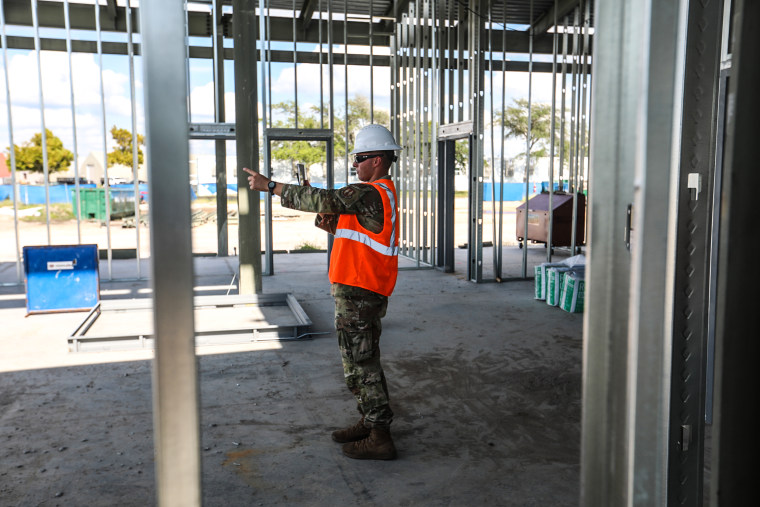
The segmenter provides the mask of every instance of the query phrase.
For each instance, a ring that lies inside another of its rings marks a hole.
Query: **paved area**
[[[458,250],[457,273],[447,274],[434,270],[403,270],[383,324],[382,352],[395,414],[393,433],[400,459],[390,462],[365,462],[346,459],[329,436],[331,430],[356,421],[356,411],[344,383],[334,332],[324,253],[275,255],[275,275],[264,279],[264,293],[292,292],[313,321],[311,339],[198,348],[202,420],[203,497],[205,505],[320,505],[571,506],[579,504],[582,318],[533,299],[533,281],[475,284],[464,280],[465,250]],[[149,505],[155,503],[150,351],[68,353],[65,340],[85,315],[72,313],[25,316],[24,287],[3,286],[0,291],[0,505]],[[196,258],[196,294],[236,293],[236,258]],[[149,285],[145,280],[102,281],[102,299],[150,297]],[[113,261],[114,279],[134,277],[136,260]],[[15,280],[15,263],[0,264],[0,281]],[[541,259],[543,248],[530,248],[531,258]],[[143,261],[142,276],[149,272],[147,261]]]

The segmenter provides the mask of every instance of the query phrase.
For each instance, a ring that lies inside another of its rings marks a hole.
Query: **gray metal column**
[[[682,118],[682,143],[680,153],[681,172],[678,183],[678,206],[672,346],[672,361],[668,479],[668,505],[702,505],[703,494],[706,380],[710,267],[715,158],[715,142],[708,142],[716,137],[715,107],[719,81],[722,17],[723,6],[719,3],[689,2]]]
[[[628,440],[629,424],[627,410],[629,352],[627,339],[629,318],[628,300],[630,291],[631,255],[626,246],[624,225],[627,217],[627,209],[633,200],[636,140],[641,92],[645,84],[636,78],[642,74],[646,63],[636,56],[643,53],[637,41],[643,40],[644,28],[650,24],[645,11],[633,0],[622,0],[615,2],[596,2],[595,25],[600,28],[595,34],[593,69],[596,84],[592,96],[592,114],[595,119],[590,155],[589,256],[586,274],[586,306],[584,316],[583,401],[581,455],[581,505],[593,507],[627,505],[630,444]],[[565,77],[566,64],[563,63],[563,111],[567,83]],[[563,177],[560,164],[560,186]],[[564,135],[564,120],[560,128]],[[561,143],[560,156],[564,155]]]
[[[726,135],[723,182],[721,201],[721,227],[718,292],[716,350],[715,421],[713,429],[713,451],[711,504],[720,506],[749,505],[757,495],[757,477],[758,441],[747,433],[755,426],[757,400],[754,381],[760,349],[756,324],[753,318],[757,311],[757,288],[760,284],[760,272],[755,267],[758,248],[757,223],[757,190],[760,186],[760,174],[757,170],[757,141],[760,130],[757,122],[760,100],[757,91],[760,86],[760,68],[757,64],[757,49],[760,45],[760,33],[757,29],[757,20],[760,15],[760,3],[754,1],[734,0],[732,65],[729,89],[729,117]]]
[[[9,151],[9,157],[8,161],[10,164],[12,195],[14,230],[14,246],[16,261],[16,275],[17,283],[22,283],[22,271],[21,248],[19,237],[18,194],[18,189],[16,175],[15,144],[14,142],[9,73],[8,56],[8,45],[6,31],[5,14],[5,5],[0,3],[0,39],[2,47],[3,70],[6,100],[6,104]]]
[[[140,15],[145,87],[146,141],[150,188],[151,275],[154,298],[155,357],[153,365],[153,398],[157,491],[158,504],[164,506],[192,506],[201,504],[201,483],[199,392],[194,345],[193,276],[190,212],[189,158],[185,66],[185,12],[182,0],[170,2],[148,2],[141,4]]]
[[[256,38],[257,28],[255,10],[255,4],[241,0],[233,0],[233,9],[235,92],[237,168],[239,225],[239,294],[262,293],[262,275],[260,217],[260,199],[258,191],[250,191],[247,187],[247,174],[241,168],[246,167],[259,171],[257,92],[256,67],[257,58],[256,49]]]
[[[631,289],[629,302],[628,351],[628,442],[632,445],[627,481],[629,505],[666,505],[673,478],[668,476],[669,431],[673,329],[674,281],[678,182],[681,162],[673,155],[681,148],[681,122],[685,59],[687,3],[654,0],[645,10],[643,43],[639,54],[630,57],[643,63],[641,78],[633,82],[642,86],[638,92],[647,98],[637,111],[638,121],[637,130],[628,141],[637,146],[634,156],[635,161],[633,215],[633,229],[637,235],[631,243]]]
[[[126,16],[128,56],[129,60],[130,86],[131,122],[132,130],[132,161],[134,200],[135,240],[135,248],[136,274],[138,279],[142,278],[141,265],[141,243],[140,239],[141,225],[140,206],[139,155],[139,135],[137,131],[137,106],[136,102],[135,55],[133,39],[134,35],[132,27],[133,14],[130,3],[128,1],[125,6]],[[77,183],[77,201],[80,202],[78,184],[79,176],[77,170],[75,176]],[[77,149],[76,136],[76,125],[73,121],[75,151]],[[73,83],[72,84],[72,114],[74,117]],[[78,229],[79,223],[80,207],[78,206],[77,211]],[[75,154],[75,164],[79,162]]]
[[[468,49],[469,93],[469,105],[470,117],[473,123],[473,129],[470,142],[469,200],[470,208],[468,219],[468,261],[467,274],[468,280],[479,283],[483,281],[483,253],[482,249],[483,198],[484,133],[484,99],[485,79],[484,46],[483,42],[484,32],[483,0],[471,0],[468,19],[469,43]]]
[[[213,18],[213,45],[214,97],[215,123],[225,123],[224,76],[224,39],[222,15],[222,0],[213,0],[212,14]],[[216,166],[216,192],[217,236],[218,240],[217,249],[217,256],[228,256],[227,194],[226,159],[226,139],[216,139],[215,144]]]

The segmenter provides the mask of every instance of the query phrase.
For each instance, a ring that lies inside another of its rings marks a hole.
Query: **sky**
[[[80,162],[92,151],[101,158],[104,151],[111,151],[114,145],[109,132],[112,126],[132,130],[132,107],[128,56],[103,54],[102,59],[96,54],[73,53],[71,65],[73,69],[73,92],[76,117],[76,148]],[[7,104],[10,96],[13,143],[21,145],[42,129],[37,55],[35,51],[8,49],[0,62],[0,147],[4,152],[11,143]],[[75,146],[72,113],[72,95],[68,56],[65,52],[41,51],[42,92],[45,127],[62,140],[65,147],[73,151]],[[272,65],[272,102],[294,99],[294,74],[298,76],[298,108],[320,103],[319,65],[298,64],[296,71],[292,63]],[[188,70],[191,122],[210,122],[214,119],[212,60],[191,59]],[[376,66],[374,72],[375,107],[388,110],[390,106],[390,68]],[[349,66],[348,95],[360,94],[368,97],[370,93],[370,72],[367,66]],[[135,113],[138,133],[144,133],[142,60],[136,56],[134,65],[135,79]],[[528,74],[524,72],[507,73],[507,101],[528,95]],[[227,61],[225,65],[225,121],[234,123],[234,83],[233,62]],[[533,102],[551,102],[551,74],[534,73],[532,85]],[[343,110],[345,102],[345,66],[334,66],[334,98],[337,110]],[[213,142],[191,142],[191,153],[213,153]],[[494,73],[494,90],[498,109],[501,93],[501,74]],[[327,65],[323,69],[323,101],[328,101]],[[317,46],[299,46],[299,51],[318,50]],[[334,46],[333,53],[343,54],[344,46]],[[351,52],[365,52],[369,49],[349,47]],[[508,151],[521,149],[519,144],[511,143]],[[486,153],[490,153],[490,138],[486,136]],[[383,54],[388,54],[387,48],[375,48]],[[101,101],[101,85],[104,93]]]

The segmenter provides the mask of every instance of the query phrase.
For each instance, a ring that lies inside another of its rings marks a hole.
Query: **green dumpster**
[[[82,219],[106,220],[106,201],[105,197],[106,193],[106,188],[79,188],[81,216]],[[110,212],[111,219],[134,215],[135,202],[133,189],[121,189],[109,188]],[[73,212],[76,216],[76,208],[77,202],[76,193],[76,189],[71,191],[72,207]]]

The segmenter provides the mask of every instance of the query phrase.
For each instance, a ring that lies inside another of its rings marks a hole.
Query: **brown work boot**
[[[362,440],[345,444],[342,448],[343,454],[350,458],[357,459],[392,460],[397,457],[397,453],[388,429],[372,428],[369,436]]]
[[[342,443],[355,442],[367,438],[370,434],[370,429],[364,426],[364,417],[362,417],[356,424],[350,427],[332,432],[332,438],[335,442]]]

